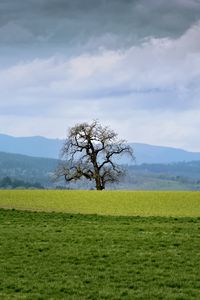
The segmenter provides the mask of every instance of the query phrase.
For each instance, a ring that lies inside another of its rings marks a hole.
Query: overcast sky
[[[36,0],[0,0],[0,132],[16,136],[25,136],[40,135],[48,137],[65,137],[67,128],[79,122],[99,119],[104,125],[109,125],[130,142],[139,142],[183,148],[187,150],[200,151],[200,0]]]

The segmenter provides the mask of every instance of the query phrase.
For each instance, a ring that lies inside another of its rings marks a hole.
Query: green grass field
[[[98,299],[124,300],[141,299],[154,300],[161,299],[166,300],[170,299],[177,300],[200,299],[200,193],[185,192],[141,192],[49,191],[0,191],[0,211],[0,299],[5,300],[17,299],[42,300],[73,299],[71,300]]]
[[[102,192],[96,191],[19,191],[1,191],[0,192],[0,208],[14,208],[22,210],[47,211],[88,214],[112,215],[135,216],[163,216],[196,217],[200,216],[200,192],[149,192],[117,191],[104,191]]]

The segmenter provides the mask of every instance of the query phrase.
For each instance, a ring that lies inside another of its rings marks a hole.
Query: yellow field
[[[188,216],[195,217],[200,216],[200,192],[175,192],[129,191],[46,191],[30,191],[26,190],[18,191],[2,190],[0,193],[0,208],[13,208],[22,210],[43,211],[49,211],[72,213],[90,214],[111,215],[134,216],[175,216],[179,217]]]

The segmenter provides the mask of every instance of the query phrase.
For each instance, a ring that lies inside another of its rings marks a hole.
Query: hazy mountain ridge
[[[38,136],[30,137],[13,137],[8,135],[0,134],[0,151],[2,152],[15,153],[37,157],[41,157],[52,158],[58,159],[64,140],[60,139],[51,139],[43,137]],[[138,143],[130,143],[134,150],[134,153],[136,158],[135,162],[129,160],[125,157],[120,160],[121,164],[126,164],[159,163],[168,163],[186,161],[193,161],[200,160],[200,152],[191,152],[180,149],[173,148],[167,147],[155,146],[146,144]]]
[[[169,147],[156,146],[152,145],[136,143],[131,143],[130,145],[132,146],[135,151],[136,160],[136,164],[148,163],[151,164],[160,163],[164,164],[187,161],[185,162],[200,160],[200,152],[190,152],[182,149]]]
[[[8,135],[0,134],[0,151],[2,152],[13,153],[31,156],[38,157],[54,158],[58,158],[63,144],[63,140],[55,139],[50,139],[43,137],[39,136],[27,137],[13,137]]]

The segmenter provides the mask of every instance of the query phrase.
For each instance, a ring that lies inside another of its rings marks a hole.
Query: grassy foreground
[[[13,208],[23,210],[42,211],[51,212],[49,211],[72,213],[90,214],[132,216],[153,216],[196,217],[200,216],[200,192],[160,192],[112,191],[102,191],[104,192],[95,191],[15,191],[2,190],[0,193],[0,208]]]
[[[41,299],[71,299],[75,300],[86,299],[148,299],[177,300],[200,299],[200,263],[199,240],[200,218],[128,217],[80,215],[74,215],[59,213],[30,212],[7,210],[0,210],[0,299],[5,300],[10,299]]]

